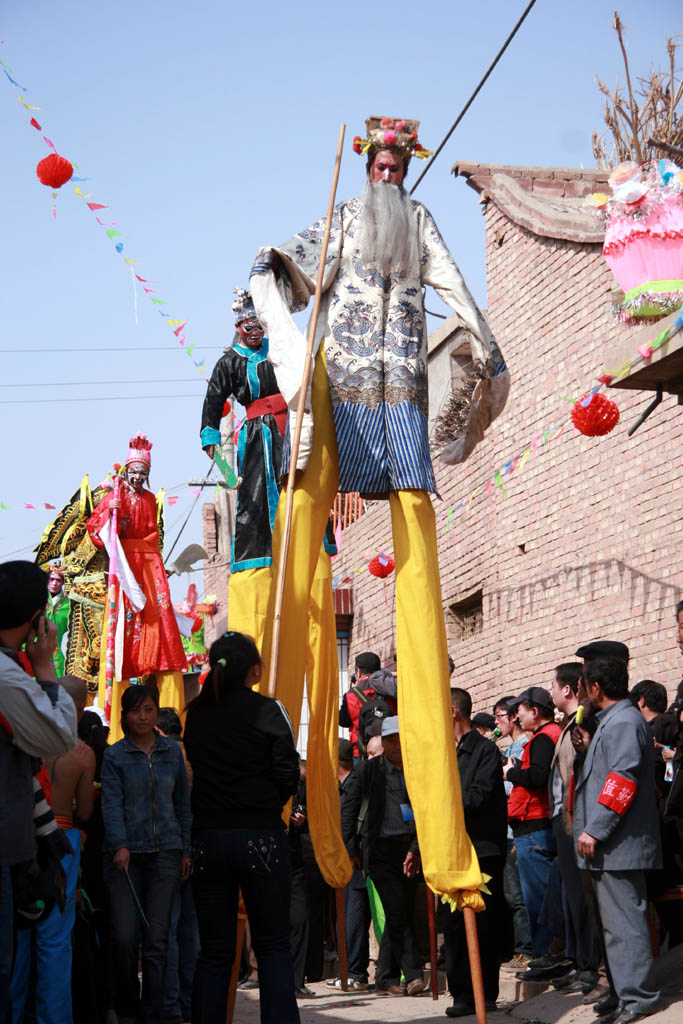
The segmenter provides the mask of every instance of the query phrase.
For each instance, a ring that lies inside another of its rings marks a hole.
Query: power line
[[[0,354],[17,353],[47,353],[58,354],[66,352],[113,352],[168,351],[183,351],[177,346],[153,346],[147,347],[137,346],[131,347],[72,348],[55,348],[33,349],[22,348],[10,349],[0,349]],[[224,351],[227,346],[209,346],[201,345],[201,351],[218,350]]]
[[[54,403],[95,402],[108,402],[116,400],[137,401],[157,399],[162,399],[167,400],[171,399],[190,398],[196,399],[203,396],[203,393],[195,393],[191,394],[185,393],[186,394],[164,395],[144,395],[104,396],[69,398],[39,398],[40,404]],[[27,399],[9,400],[0,400],[0,404],[28,404],[36,401],[38,399],[26,398]]]
[[[519,19],[492,63],[479,83],[455,121],[435,151],[425,167],[410,190],[410,196],[414,193],[420,183],[447,143],[455,129],[463,118],[481,89],[489,77],[537,0],[531,0]]]
[[[197,377],[187,378],[152,379],[138,380],[102,381],[47,382],[43,383],[18,383],[0,384],[0,387],[14,388],[15,387],[30,388],[35,387],[58,387],[127,385],[159,383],[182,383],[186,382],[197,383]]]

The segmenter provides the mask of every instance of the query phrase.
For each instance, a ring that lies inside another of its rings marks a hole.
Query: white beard
[[[416,267],[418,258],[417,223],[411,199],[403,188],[386,182],[373,182],[367,181],[362,196],[360,244],[360,254],[365,267],[379,271],[385,278],[391,274],[401,277]]]

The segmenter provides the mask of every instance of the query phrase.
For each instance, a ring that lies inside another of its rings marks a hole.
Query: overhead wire
[[[409,195],[413,194],[441,152],[456,128],[467,112],[469,108],[501,58],[537,0],[530,1],[493,61],[463,108],[410,190]]]
[[[102,396],[66,398],[29,398],[9,400],[0,400],[0,404],[25,404],[40,401],[41,405],[48,403],[101,402],[105,400]],[[196,392],[192,393],[167,395],[163,394],[145,395],[138,395],[106,396],[106,402],[122,400],[135,401],[157,399],[170,399],[191,398],[195,399],[202,396],[202,392]]]
[[[184,383],[188,382],[198,384],[197,378],[193,376],[192,378],[143,379],[137,380],[103,381],[81,381],[63,382],[53,381],[41,383],[0,383],[0,387],[8,388],[13,387],[29,388],[37,387],[108,386],[166,383]]]
[[[200,488],[199,492],[195,497],[195,499],[183,523],[169,552],[165,557],[165,563],[167,563],[171,556],[191,516],[202,493],[203,488]],[[210,482],[210,478],[212,473],[215,468],[216,464],[213,463],[202,483],[206,484]]]
[[[16,353],[29,354],[45,353],[60,354],[66,352],[116,352],[165,351],[188,351],[176,346],[118,346],[114,347],[57,348],[30,349],[24,348],[0,349],[0,354]],[[201,351],[210,350],[225,350],[226,346],[209,346],[201,345]]]

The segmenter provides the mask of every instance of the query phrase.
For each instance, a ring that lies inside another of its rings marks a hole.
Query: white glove
[[[304,412],[303,416],[298,454],[296,466],[297,470],[302,470],[306,468],[312,450],[313,436],[313,420],[311,412]],[[297,417],[296,412],[290,409],[289,417],[290,441],[293,442]]]

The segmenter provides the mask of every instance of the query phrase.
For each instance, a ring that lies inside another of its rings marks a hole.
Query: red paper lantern
[[[597,391],[586,405],[581,404],[590,396],[588,394],[574,404],[571,413],[571,419],[576,429],[583,434],[590,437],[606,435],[613,430],[619,420],[619,409],[615,402]]]
[[[37,177],[41,183],[53,189],[57,189],[70,180],[73,174],[73,167],[69,160],[55,153],[52,153],[39,162],[36,169]]]
[[[375,556],[369,563],[368,567],[370,574],[382,579],[387,577],[394,571],[395,565],[394,559],[390,556],[386,555]]]

